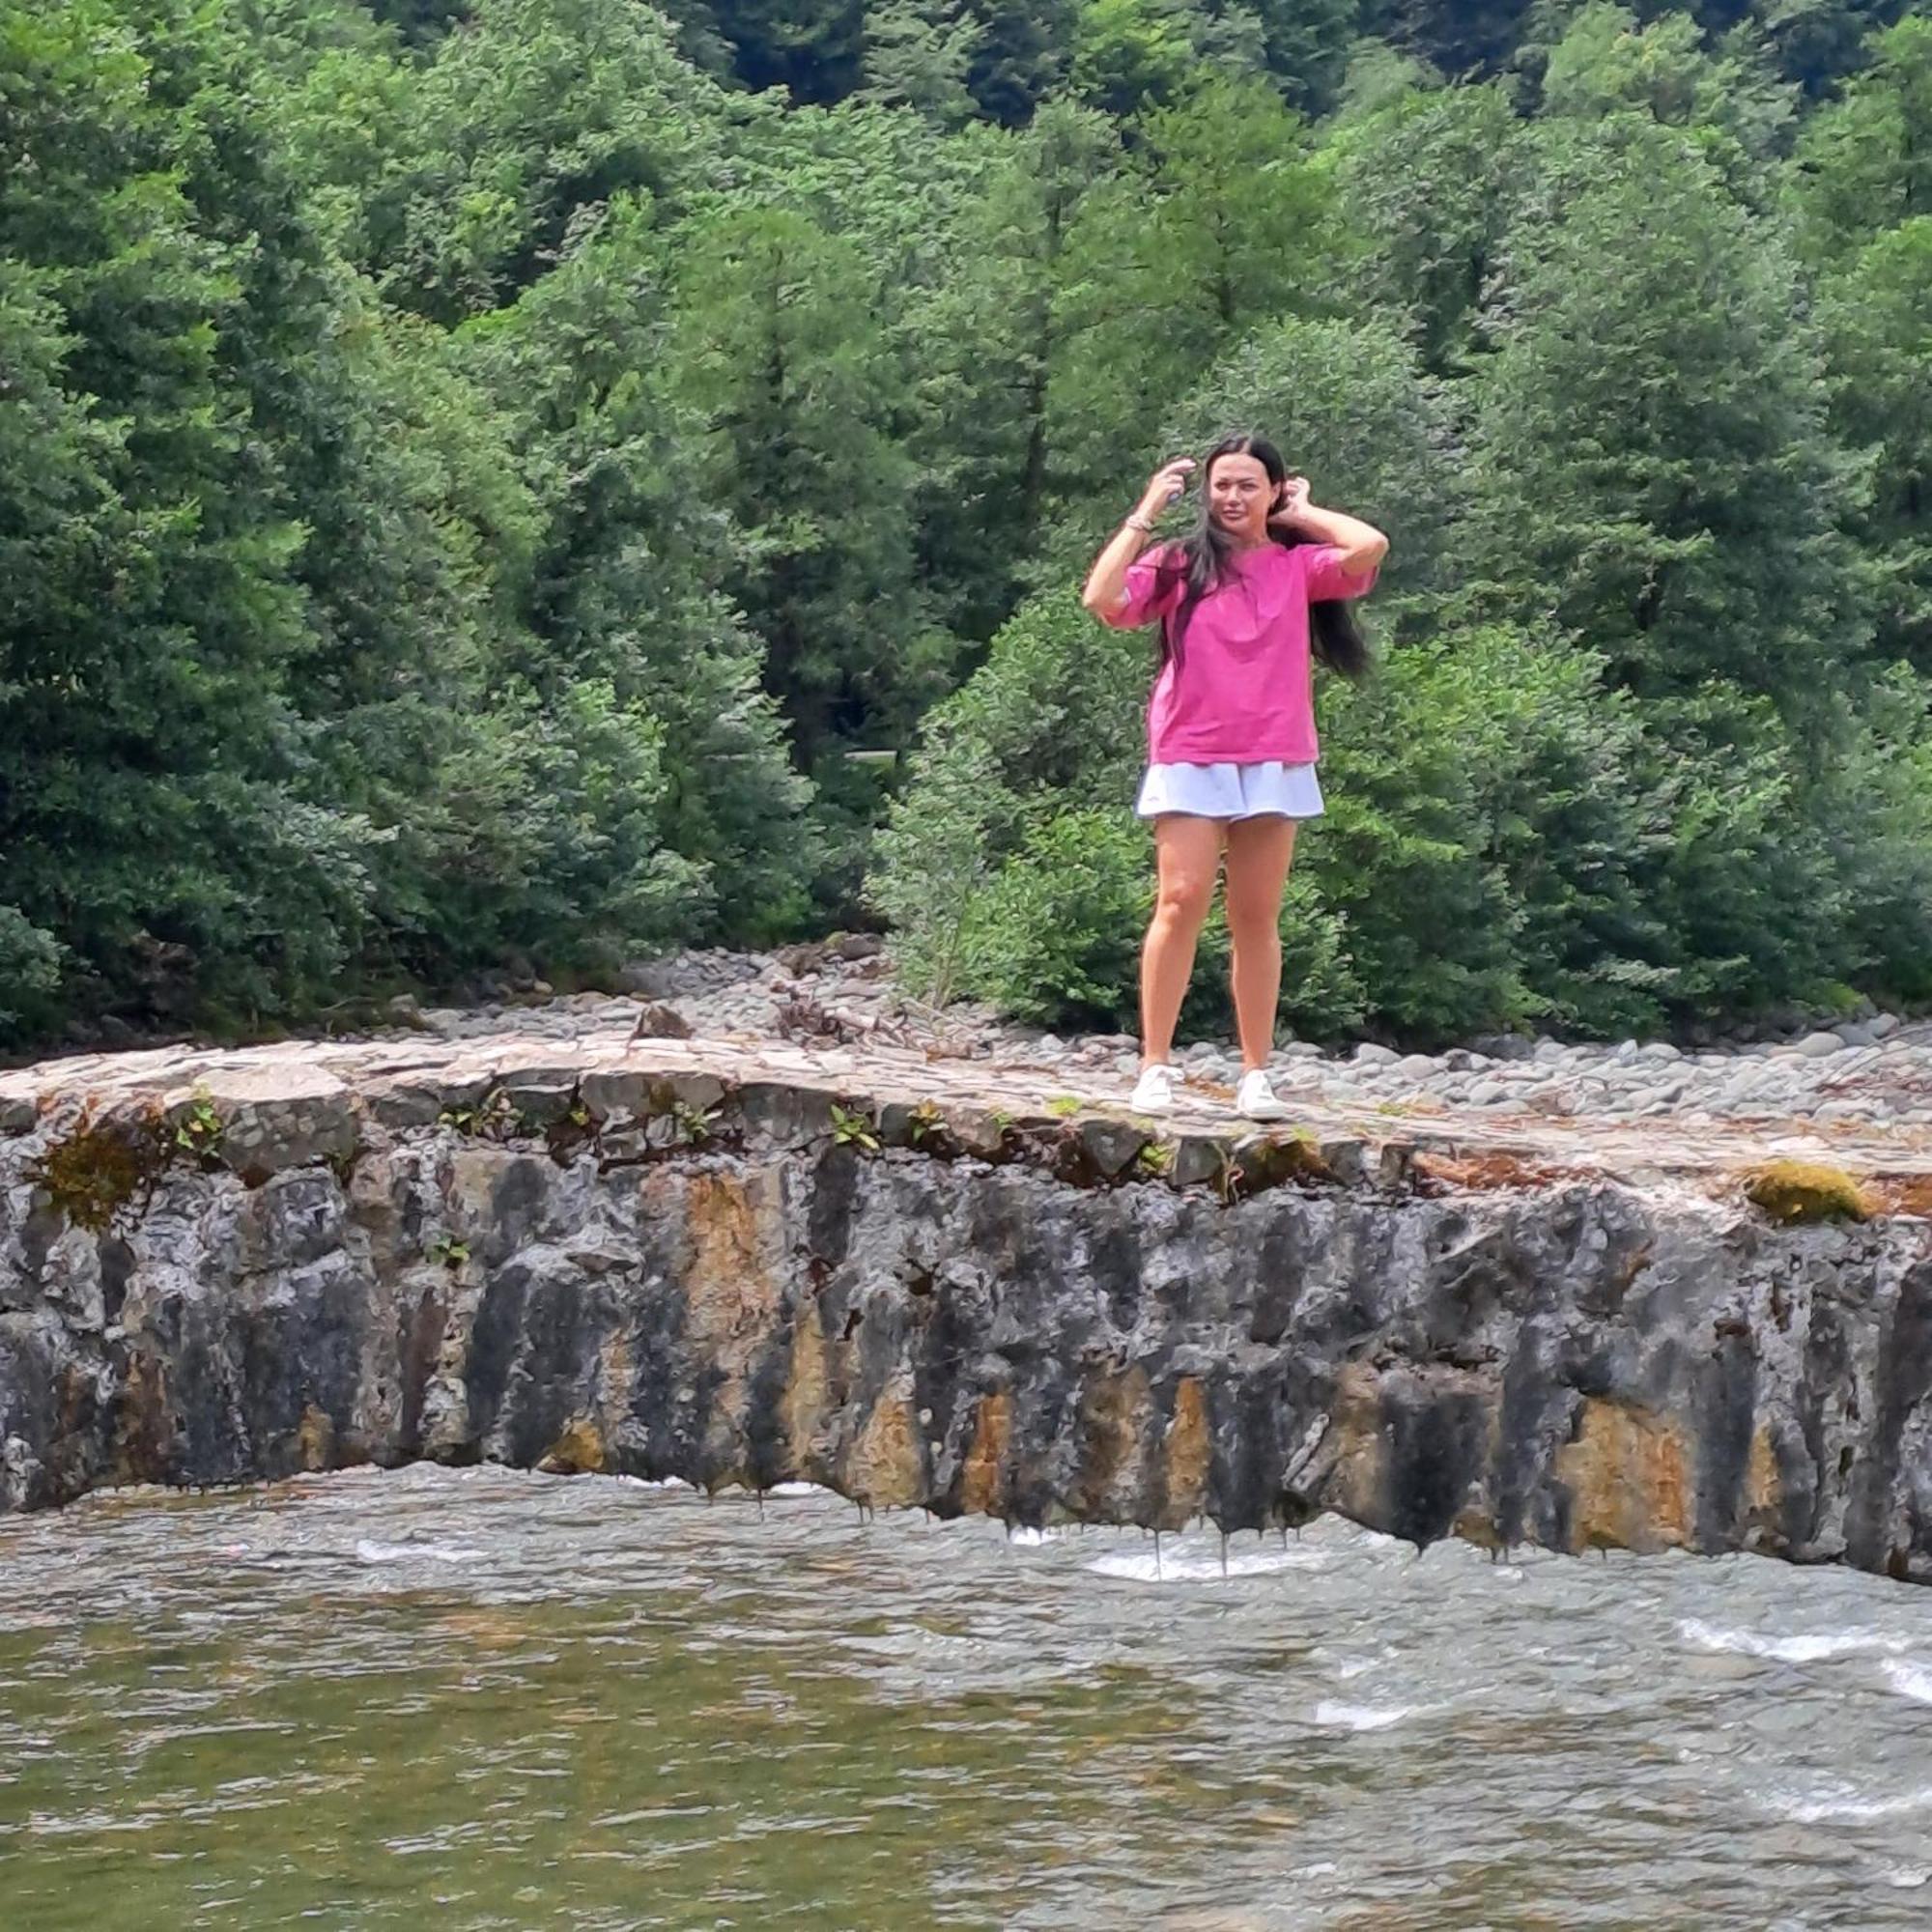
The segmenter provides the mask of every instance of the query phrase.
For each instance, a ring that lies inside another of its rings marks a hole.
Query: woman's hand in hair
[[[1171,461],[1155,472],[1150,480],[1139,506],[1139,514],[1151,521],[1167,510],[1185,489],[1188,475],[1197,467],[1193,459],[1183,457]]]
[[[1275,508],[1270,513],[1268,520],[1270,525],[1288,528],[1295,527],[1309,505],[1311,485],[1304,476],[1289,476],[1280,488]]]

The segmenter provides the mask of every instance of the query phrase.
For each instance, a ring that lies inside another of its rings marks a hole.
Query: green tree
[[[1195,384],[1220,352],[1261,320],[1328,310],[1345,242],[1331,182],[1311,154],[1305,128],[1264,82],[1218,81],[1199,89],[1184,105],[1149,117],[1145,171],[1095,187],[1082,202],[1062,250],[1053,327],[1062,346],[1048,380],[1047,419],[1059,498],[1080,517],[1099,503],[1111,513],[1124,488],[1137,488],[1159,455],[1150,444],[1150,419]]]
[[[15,2],[0,8],[0,40],[10,50],[6,112],[0,123],[0,366],[8,370],[9,458],[0,471],[9,591],[0,612],[0,688],[8,693],[0,754],[0,824],[14,981],[4,1004],[48,990],[49,936],[61,945],[62,992],[145,1014],[182,1014],[200,970],[233,1008],[270,1008],[338,969],[365,890],[368,828],[349,813],[304,803],[292,792],[306,753],[287,694],[288,668],[309,646],[304,599],[291,569],[305,533],[284,508],[273,447],[255,430],[268,359],[327,331],[329,305],[263,129],[250,113],[240,47],[219,24],[163,1],[137,10],[90,0],[58,11]]]
[[[1347,117],[1328,143],[1340,199],[1351,226],[1367,243],[1363,258],[1350,270],[1358,297],[1382,313],[1406,316],[1426,366],[1440,373],[1460,373],[1469,360],[1477,321],[1520,185],[1517,171],[1522,128],[1500,83],[1448,87],[1411,84],[1382,98],[1368,111]]]
[[[1594,0],[1577,14],[1549,53],[1541,87],[1545,115],[1589,122],[1622,110],[1640,110],[1663,125],[1699,128],[1728,137],[1730,150],[1710,139],[1703,144],[1706,157],[1721,164],[1732,192],[1748,199],[1770,161],[1789,149],[1797,115],[1796,89],[1780,79],[1760,47],[1747,37],[1731,36],[1715,51],[1707,51],[1696,24],[1687,14],[1668,13],[1647,25],[1615,0]]]
[[[978,105],[966,83],[984,30],[958,0],[880,0],[866,13],[866,43],[860,98],[890,106],[910,106],[943,126],[956,126],[973,117]]]
[[[1863,494],[1863,469],[1830,438],[1817,333],[1804,319],[1794,264],[1777,232],[1733,203],[1699,149],[1679,132],[1629,112],[1592,128],[1553,126],[1539,138],[1540,174],[1510,234],[1496,299],[1485,316],[1494,350],[1474,372],[1476,514],[1471,526],[1470,557],[1531,608],[1541,601],[1605,659],[1615,679],[1648,697],[1691,691],[1716,675],[1800,708],[1870,643],[1866,575],[1842,533]]]
[[[468,330],[469,357],[514,423],[519,466],[546,520],[528,571],[527,641],[518,668],[533,688],[556,696],[586,678],[663,725],[654,757],[663,784],[654,828],[695,886],[679,925],[683,937],[762,940],[788,932],[807,912],[803,889],[815,862],[810,816],[810,785],[791,770],[781,718],[760,681],[762,649],[724,591],[734,560],[729,523],[706,506],[696,472],[696,426],[681,418],[668,391],[664,248],[643,206],[619,200],[601,228],[515,305]]]
[[[707,222],[682,248],[671,357],[677,400],[697,412],[705,427],[697,468],[708,500],[728,512],[741,535],[730,587],[765,647],[767,683],[786,712],[805,769],[850,746],[892,747],[905,743],[920,711],[942,689],[952,643],[928,618],[912,578],[913,529],[906,511],[912,476],[891,431],[898,403],[886,344],[853,291],[865,287],[865,269],[855,251],[797,214],[771,209]]]
[[[1277,78],[1290,104],[1313,118],[1326,113],[1339,99],[1350,52],[1359,32],[1361,0],[1258,0],[1257,10],[1264,36],[1267,71]]]
[[[975,200],[958,214],[945,270],[908,297],[901,328],[902,360],[910,375],[910,413],[904,446],[914,465],[919,573],[947,627],[962,637],[984,641],[1014,607],[1027,561],[1037,549],[1050,488],[1047,385],[1061,349],[1053,298],[1063,256],[1084,200],[1120,166],[1119,139],[1102,115],[1068,102],[1050,102],[989,161]]]
[[[1932,20],[1917,14],[1875,40],[1871,67],[1846,86],[1842,99],[1820,108],[1806,124],[1797,149],[1792,199],[1804,224],[1806,255],[1816,260],[1848,253],[1880,232],[1917,216],[1932,215]]]
[[[1078,0],[971,0],[971,12],[981,29],[967,83],[984,114],[1007,127],[1027,123],[1037,105],[1054,94],[1065,80],[1071,62]]]
[[[414,77],[406,104],[383,103],[398,144],[368,182],[356,182],[368,265],[388,298],[448,324],[502,304],[554,264],[576,224],[619,192],[644,193],[677,211],[684,196],[710,184],[717,172],[724,120],[717,88],[680,58],[671,25],[663,15],[626,0],[477,0],[463,31],[445,36]],[[360,159],[352,139],[333,149],[345,160]]]
[[[715,15],[719,31],[735,49],[737,73],[753,89],[783,88],[800,103],[825,103],[842,99],[856,89],[862,79],[865,37],[865,0],[716,0]]]
[[[1871,497],[1851,523],[1862,552],[1878,565],[1875,646],[1880,655],[1908,658],[1921,673],[1932,674],[1932,215],[1918,215],[1873,239],[1856,256],[1833,266],[1822,278],[1817,309],[1829,358],[1833,428],[1848,445],[1871,450],[1876,459]]]

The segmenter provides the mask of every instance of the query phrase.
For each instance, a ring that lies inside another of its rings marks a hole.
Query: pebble
[[[1841,1052],[1846,1044],[1838,1034],[1830,1032],[1812,1032],[1797,1041],[1789,1050],[1794,1055],[1807,1059],[1822,1058]]]
[[[1385,1104],[1519,1108],[1535,1117],[1669,1118],[1682,1125],[1785,1117],[1801,1122],[1867,1123],[1921,1135],[1932,1122],[1932,1022],[1878,1012],[1790,1037],[1701,1044],[1691,1053],[1664,1040],[1579,1043],[1512,1035],[1485,1035],[1438,1054],[1403,1053],[1377,1040],[1332,1044],[1285,1038],[1271,1060],[1281,1081],[1354,1107]],[[488,1005],[413,1010],[400,1000],[391,1016],[397,1029],[420,1028],[452,1038],[500,1032],[560,1041],[632,1026],[641,1004],[654,999],[673,1006],[698,1036],[766,1037],[779,1002],[799,997],[857,1015],[904,1020],[908,1009],[877,960],[826,956],[816,969],[792,972],[770,954],[686,953],[627,967],[617,978],[624,994],[577,994],[534,1004],[507,987]],[[1047,1065],[1069,1091],[1132,1081],[1140,1066],[1133,1035],[1066,1035],[1008,1024],[976,1003],[957,1003],[940,1021],[956,1053],[983,1066]],[[1196,1080],[1232,1085],[1238,1064],[1231,1040],[1194,1040],[1178,1057]],[[913,1024],[932,1016],[914,1006]]]

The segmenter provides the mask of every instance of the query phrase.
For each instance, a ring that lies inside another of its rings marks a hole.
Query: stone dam
[[[54,1506],[109,1484],[221,1485],[358,1463],[491,1462],[762,1489],[806,1479],[869,1506],[1174,1527],[1205,1517],[1228,1532],[1291,1527],[1327,1511],[1415,1541],[1763,1553],[1932,1580],[1932,1140],[1923,1125],[1705,1126],[1298,1106],[1293,1128],[1253,1130],[1210,1089],[1162,1123],[1129,1115],[1123,1076],[1093,1074],[1073,1094],[908,1045],[627,1037],[631,1008],[563,1043],[501,1035],[146,1052],[57,1061],[0,1076],[0,1507]],[[1831,1170],[1793,1179],[1779,1158]]]

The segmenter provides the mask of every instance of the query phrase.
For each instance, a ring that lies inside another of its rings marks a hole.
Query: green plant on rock
[[[501,1139],[529,1128],[525,1119],[501,1087],[493,1090],[474,1105],[458,1105],[443,1109],[439,1115],[439,1124],[464,1134],[483,1138]]]
[[[926,1099],[921,1101],[912,1111],[907,1122],[908,1141],[915,1147],[923,1147],[938,1133],[942,1125],[941,1112],[936,1102]]]
[[[82,1121],[72,1133],[47,1149],[28,1169],[28,1179],[45,1193],[73,1225],[97,1233],[106,1230],[126,1208],[146,1201],[174,1151],[167,1126],[157,1112],[150,1111],[134,1116]]]
[[[206,1088],[199,1085],[193,1090],[187,1109],[177,1121],[173,1137],[174,1147],[206,1163],[213,1161],[218,1155],[224,1132],[224,1123]]]
[[[1085,1103],[1077,1096],[1069,1094],[1060,1094],[1049,1097],[1045,1103],[1047,1112],[1061,1119],[1070,1118],[1080,1112]]]
[[[1170,1174],[1174,1166],[1175,1149],[1169,1144],[1151,1141],[1141,1148],[1136,1158],[1136,1168],[1147,1179],[1160,1179]]]
[[[440,1265],[454,1269],[469,1262],[470,1252],[467,1243],[444,1233],[437,1236],[428,1244],[425,1251],[430,1261]]]
[[[682,1099],[674,1099],[671,1105],[670,1116],[678,1143],[694,1147],[702,1145],[713,1137],[721,1115],[717,1108],[705,1108]]]
[[[834,1103],[831,1109],[834,1144],[857,1146],[870,1151],[877,1151],[881,1144],[870,1118],[862,1111],[850,1110]]]

